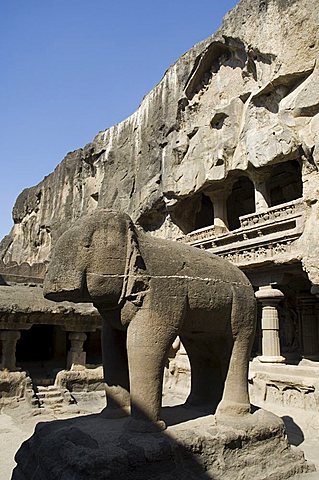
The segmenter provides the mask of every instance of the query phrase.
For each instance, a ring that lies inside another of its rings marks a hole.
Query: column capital
[[[68,336],[71,341],[79,341],[84,342],[86,339],[87,338],[87,334],[83,332],[78,332],[70,331],[72,332],[68,332]]]
[[[0,337],[2,341],[11,341],[11,342],[19,340],[21,336],[21,332],[18,330],[1,330],[0,333]]]
[[[224,185],[222,189],[212,190],[207,192],[206,194],[210,197],[212,201],[221,200],[226,200],[231,191],[232,187],[231,183],[227,185]]]
[[[276,304],[281,301],[284,297],[284,294],[279,289],[271,287],[273,286],[271,285],[265,285],[267,286],[263,286],[259,287],[259,289],[255,294],[256,298],[264,305],[270,304],[268,305]]]
[[[257,184],[264,183],[267,181],[271,174],[272,167],[264,167],[260,170],[261,169],[256,169],[250,172],[250,178],[252,182],[256,185]]]

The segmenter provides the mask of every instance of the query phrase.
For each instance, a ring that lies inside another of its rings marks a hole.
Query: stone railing
[[[188,234],[183,237],[178,238],[178,241],[181,241],[185,243],[188,243],[195,246],[200,245],[204,242],[205,243],[210,240],[216,239],[214,238],[225,233],[225,229],[213,225],[211,226],[205,227],[192,232]]]
[[[280,255],[293,256],[293,242],[298,239],[303,230],[304,220],[304,204],[301,198],[287,203],[270,208],[262,212],[247,215],[240,217],[240,228],[230,232],[226,232],[213,226],[203,228],[190,233],[180,240],[194,246],[207,249],[229,260],[237,265],[242,266],[267,262],[272,261]]]
[[[271,222],[282,221],[283,219],[295,216],[302,212],[304,207],[302,199],[298,199],[293,201],[273,207],[271,207],[266,210],[262,212],[250,214],[240,217],[240,221],[241,227],[251,227],[262,224]]]

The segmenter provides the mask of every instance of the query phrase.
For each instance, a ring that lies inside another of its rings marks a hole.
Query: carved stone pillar
[[[319,360],[319,338],[318,315],[317,305],[318,301],[313,295],[308,294],[299,296],[299,301],[301,317],[302,342],[303,344],[303,357],[312,360]]]
[[[261,320],[262,336],[262,356],[258,357],[260,362],[269,363],[282,363],[286,360],[281,354],[280,350],[279,327],[279,318],[277,308],[278,303],[283,299],[284,295],[280,290],[274,288],[270,285],[260,287],[256,293],[256,297],[262,305],[262,316]]]
[[[19,330],[4,330],[0,332],[0,337],[2,341],[2,368],[12,371],[16,370],[16,346],[17,342],[20,338],[21,334]]]
[[[86,352],[82,349],[87,336],[84,332],[69,332],[69,339],[71,343],[71,347],[68,353],[67,358],[67,368],[69,369],[74,364],[81,365],[85,366],[86,362]]]
[[[258,179],[254,179],[255,197],[255,209],[256,213],[262,212],[268,209],[269,208],[268,195],[266,184],[264,181]]]
[[[227,231],[228,229],[227,213],[226,198],[226,193],[223,191],[214,192],[209,194],[210,197],[213,204],[214,210],[214,227],[220,230]]]

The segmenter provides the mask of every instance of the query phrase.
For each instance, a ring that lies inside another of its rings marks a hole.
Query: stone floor
[[[31,411],[26,405],[20,405],[13,408],[2,410],[0,417],[0,436],[1,440],[0,459],[0,480],[10,480],[12,470],[15,464],[14,459],[15,454],[22,442],[31,436],[37,423],[44,421],[48,421],[60,418],[66,418],[85,414],[98,412],[104,405],[104,398],[93,398],[89,401],[82,400],[76,405],[72,405],[56,414],[53,410],[42,410],[40,415],[38,410]],[[307,459],[316,464],[318,472],[298,476],[293,480],[319,480],[319,414],[312,414],[299,409],[289,410],[278,407],[274,405],[268,405],[268,409],[280,416],[284,419],[287,429],[289,441],[294,446],[303,450]],[[166,399],[166,403],[172,404],[172,399]]]
[[[319,413],[313,413],[309,411],[304,411],[300,409],[288,409],[283,407],[279,407],[275,405],[268,405],[267,408],[274,413],[283,418],[285,423],[288,437],[290,444],[304,451],[307,460],[315,464],[317,472],[304,475],[296,476],[294,480],[304,479],[307,480],[319,480]]]

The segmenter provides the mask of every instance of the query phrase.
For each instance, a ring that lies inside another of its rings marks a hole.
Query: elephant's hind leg
[[[248,373],[250,354],[255,332],[256,314],[255,310],[256,306],[253,291],[250,297],[239,298],[235,296],[232,314],[233,345],[222,400],[217,409],[216,416],[225,416],[244,415],[250,413],[250,403],[248,389]]]
[[[191,369],[191,389],[190,394],[186,401],[185,406],[208,410],[214,413],[222,397],[223,389],[225,378],[224,369],[221,363],[221,348],[224,352],[228,349],[221,339],[217,340],[213,338],[208,333],[202,334],[197,333],[191,336],[185,335],[180,337],[185,348],[189,358]]]

